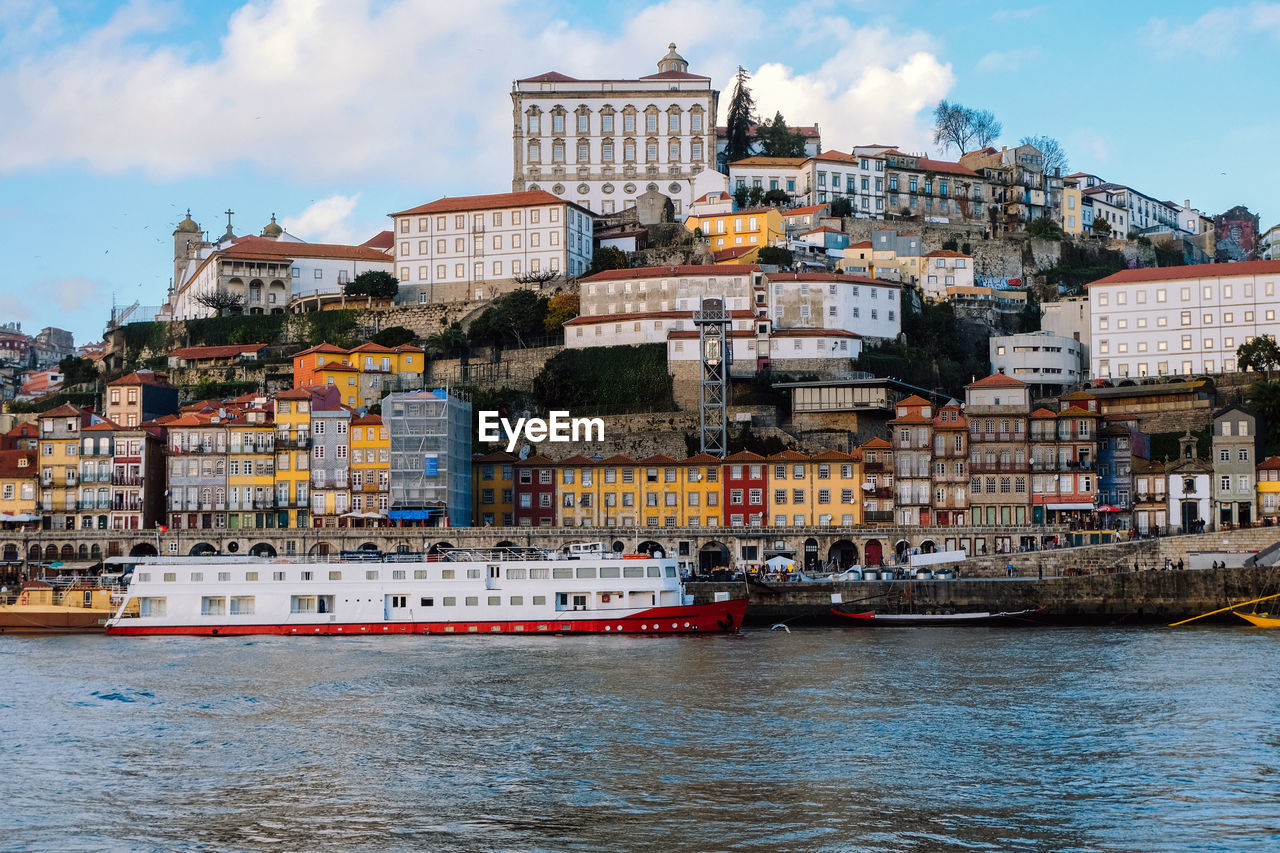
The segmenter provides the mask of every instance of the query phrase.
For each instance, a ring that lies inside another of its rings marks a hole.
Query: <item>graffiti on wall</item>
[[[1259,216],[1250,212],[1246,206],[1235,206],[1226,212],[1213,217],[1216,236],[1216,261],[1221,262],[1243,261],[1255,259],[1258,245],[1259,227]]]

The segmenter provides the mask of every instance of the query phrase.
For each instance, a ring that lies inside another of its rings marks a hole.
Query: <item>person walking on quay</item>
[[[1176,569],[1181,572],[1184,568],[1184,560],[1180,557],[1176,565]]]

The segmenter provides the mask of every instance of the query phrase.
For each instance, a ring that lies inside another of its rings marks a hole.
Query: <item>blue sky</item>
[[[1279,80],[1280,2],[1211,6],[1190,2],[1010,5],[970,2],[812,2],[785,7],[755,0],[666,0],[657,3],[394,0],[283,0],[107,3],[88,0],[3,0],[0,4],[0,256],[9,272],[0,283],[0,321],[19,320],[29,332],[49,324],[71,329],[79,343],[99,339],[112,303],[160,303],[171,275],[172,230],[188,208],[205,229],[220,235],[231,207],[237,233],[257,233],[273,212],[291,232],[308,241],[360,242],[385,227],[385,214],[439,197],[510,189],[511,80],[553,69],[575,76],[629,77],[652,72],[669,42],[724,91],[737,64],[749,68],[761,113],[781,110],[791,123],[819,123],[828,149],[876,141],[929,152],[929,109],[941,97],[992,110],[1005,126],[1004,144],[1035,133],[1055,136],[1066,148],[1072,166],[1214,214],[1241,202],[1262,215],[1264,228],[1280,219],[1279,112],[1267,105]]]

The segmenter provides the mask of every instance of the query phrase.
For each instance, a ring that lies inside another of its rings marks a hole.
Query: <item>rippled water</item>
[[[0,637],[0,848],[7,850],[207,850],[1052,851],[1280,850],[1280,692],[1276,680],[1280,633],[1241,629],[832,629],[717,637],[223,638]]]

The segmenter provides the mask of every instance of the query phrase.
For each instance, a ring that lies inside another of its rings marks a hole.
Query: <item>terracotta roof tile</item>
[[[576,205],[543,190],[528,191],[470,196],[447,197],[388,215],[395,216],[456,212],[545,205]]]
[[[978,387],[1025,387],[1027,383],[1002,373],[995,373],[965,386],[971,388]]]
[[[1280,274],[1280,260],[1259,260],[1242,262],[1122,270],[1085,286],[1089,287],[1102,284],[1119,284],[1154,281]]]
[[[584,282],[591,282],[703,275],[723,276],[728,275],[746,275],[760,271],[759,265],[705,265],[667,266],[647,267],[604,271],[580,280]]]

